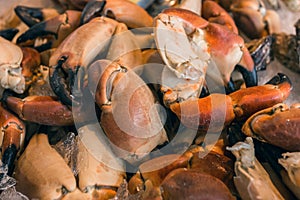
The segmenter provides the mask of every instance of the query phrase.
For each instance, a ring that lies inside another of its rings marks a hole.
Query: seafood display
[[[300,199],[300,100],[299,96],[300,46],[300,19],[294,23],[285,23],[293,28],[294,32],[283,32],[280,11],[283,5],[288,7],[286,12],[296,16],[299,1],[225,0],[150,0],[75,0],[36,0],[38,6],[33,6],[31,1],[9,1],[9,9],[0,14],[0,131],[0,199],[62,199],[99,200],[110,199],[259,199]]]

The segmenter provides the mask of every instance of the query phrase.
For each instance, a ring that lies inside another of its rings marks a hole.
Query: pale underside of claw
[[[300,188],[300,152],[288,152],[281,155],[284,157],[278,160],[278,161],[286,170],[292,183],[296,185],[296,186]]]
[[[78,162],[79,176],[79,188],[83,191],[88,190],[97,186],[108,186],[119,187],[125,177],[125,167],[122,161],[114,155],[109,145],[109,141],[107,141],[101,128],[99,124],[90,124],[82,127],[78,129],[80,139],[79,146]]]
[[[180,8],[189,10],[196,13],[196,14],[201,15],[202,1],[203,0],[183,0],[178,7]]]
[[[235,168],[235,172],[236,176],[234,178],[234,183],[242,199],[285,199],[281,195],[277,189],[273,184],[268,174],[260,163],[256,158],[254,152],[254,146],[253,141],[251,137],[247,137],[245,142],[239,142],[235,144],[235,145],[231,147],[227,147],[227,150],[230,150],[236,157]]]
[[[58,199],[62,197],[64,191],[66,190],[71,192],[76,189],[76,181],[71,170],[62,158],[55,149],[51,147],[48,141],[48,138],[46,134],[36,134],[31,138],[30,142],[23,153],[19,159],[17,164],[15,176],[18,182],[16,186],[18,191],[20,191],[32,199],[34,198],[43,199]]]
[[[173,83],[170,87],[176,93],[171,95],[175,95],[177,99],[185,99],[190,96],[197,97],[202,88],[204,81],[207,67],[210,61],[210,55],[208,52],[208,45],[204,39],[204,34],[203,30],[197,28],[193,30],[193,28],[184,23],[179,17],[173,16],[169,16],[161,13],[156,21],[156,28],[155,32],[156,44],[162,58],[169,70],[173,72],[180,81],[176,81],[177,85]],[[192,95],[190,89],[185,85],[192,84],[197,88],[193,88]],[[164,76],[162,82],[164,83],[167,79]]]
[[[9,41],[1,37],[0,38],[0,52],[1,50],[0,59],[0,79],[1,85],[0,87],[7,89],[8,88],[18,93],[23,93],[25,89],[25,79],[22,74],[22,69],[20,65],[23,58],[23,54],[21,49],[16,45]]]
[[[184,25],[180,18],[173,16],[169,16],[165,14],[160,14],[157,23],[157,28],[155,31],[156,43],[162,57],[167,66],[176,74],[178,78],[183,78],[193,80],[198,80],[202,78],[206,71],[207,63],[210,57],[207,51],[207,45],[203,38],[203,32],[200,28],[195,31],[194,37],[192,37],[190,41],[186,33]],[[203,54],[199,53],[202,51]]]
[[[128,68],[134,69],[136,67],[140,66],[142,63],[142,52],[139,45],[135,39],[136,39],[134,34],[130,31],[124,23],[119,23],[116,28],[111,44],[106,57],[109,60],[113,61],[117,61],[119,64]],[[142,73],[141,71],[137,73],[140,75]]]

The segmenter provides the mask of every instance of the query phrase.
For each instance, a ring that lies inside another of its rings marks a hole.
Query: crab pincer
[[[25,126],[23,122],[16,116],[12,113],[7,110],[0,103],[0,124],[1,126],[0,139],[1,137],[0,144],[2,152],[2,161],[5,167],[6,165],[8,169],[8,175],[11,176],[13,172],[14,168],[14,163],[17,156],[17,155],[22,148],[24,143],[25,133]]]
[[[33,25],[25,32],[17,38],[17,44],[21,46],[29,46],[34,48],[39,51],[43,51],[51,48],[55,48],[73,31],[79,26],[81,12],[73,10],[68,10],[63,13],[47,20],[37,23]]]
[[[245,120],[253,114],[261,110],[277,104],[278,103],[282,103],[289,95],[292,88],[289,78],[285,75],[280,73],[274,77],[265,85],[241,89],[228,95],[220,94],[211,94],[210,96],[203,98],[197,98],[189,99],[185,101],[171,104],[170,107],[173,112],[177,115],[185,126],[196,129],[200,128],[201,129],[207,131],[209,127],[213,127],[213,130],[218,131],[222,130],[225,126],[231,123],[234,119],[239,120]]]
[[[65,105],[72,105],[72,103],[78,104],[82,95],[83,80],[89,65],[95,58],[99,54],[105,50],[110,41],[112,35],[113,35],[118,24],[115,20],[103,17],[98,17],[81,26],[71,33],[58,47],[52,55],[49,62],[50,68],[49,75],[51,88],[52,88],[54,92]],[[66,82],[68,78],[68,85]]]
[[[285,104],[278,104],[274,106],[260,111],[254,114],[247,120],[242,129],[245,135],[253,137],[261,141],[269,143],[282,148],[289,151],[300,151],[299,140],[300,142],[300,109],[299,105],[290,107]]]
[[[124,159],[130,163],[136,163],[150,153],[157,145],[162,144],[168,139],[162,123],[157,107],[155,107],[155,100],[153,95],[146,83],[132,70],[130,70],[116,62],[112,62],[108,60],[100,60],[93,63],[89,70],[89,86],[91,93],[95,95],[96,102],[102,111],[101,116],[101,125],[111,144],[115,154]]]
[[[27,26],[31,27],[36,24],[43,21],[47,20],[60,14],[59,11],[53,8],[43,8],[31,7],[20,5],[19,5],[15,7],[14,10],[16,14]]]
[[[202,81],[203,77],[207,74],[215,79],[215,71],[219,72],[222,80],[228,92],[229,93],[235,90],[231,82],[231,74],[236,67],[239,69],[245,80],[245,83],[248,87],[257,85],[257,79],[253,61],[250,54],[244,44],[244,40],[236,33],[225,25],[220,24],[208,21],[195,13],[188,10],[177,8],[170,8],[165,10],[155,18],[155,34],[156,44],[162,58],[166,64],[179,78]],[[215,64],[216,69],[212,69]]]

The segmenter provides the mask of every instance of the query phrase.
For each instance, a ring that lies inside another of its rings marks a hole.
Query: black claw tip
[[[8,171],[7,175],[12,176],[14,169],[14,164],[18,151],[17,147],[13,144],[11,145],[7,148],[5,149],[2,157],[2,161],[3,165],[9,166],[8,167]]]
[[[70,87],[68,88],[66,83],[65,78],[66,75],[62,68],[62,64],[67,60],[67,57],[63,56],[58,62],[58,63],[54,68],[53,72],[49,77],[50,81],[50,85],[53,91],[58,97],[63,104],[70,106],[75,105],[79,105],[79,102],[76,101],[74,96],[69,92],[69,89],[73,89]],[[70,81],[70,86],[73,86],[74,84],[74,77],[72,78],[73,77],[69,77]],[[69,75],[70,76],[70,72]]]
[[[286,75],[282,73],[278,73],[278,74],[268,81],[266,84],[270,84],[277,85],[285,82],[291,85],[292,87],[292,83],[289,77]]]
[[[235,91],[236,91],[235,85],[234,84],[232,80],[230,80],[225,88],[226,92],[226,94],[229,94]]]
[[[82,12],[81,18],[80,20],[80,24],[84,24],[88,22],[92,19],[99,16],[102,16],[102,14],[101,14],[106,4],[106,0],[103,0],[99,1],[91,1],[87,3]]]
[[[11,41],[19,31],[19,30],[15,28],[10,28],[12,29],[1,30],[0,32],[0,36],[6,39]]]
[[[53,91],[58,97],[61,101],[61,102],[65,104],[65,105],[72,106],[72,98],[69,91],[68,91],[65,80],[65,75],[62,69],[62,65],[65,61],[66,59],[64,56],[63,58],[59,60],[57,65],[54,67],[53,72],[49,77],[50,83],[50,85]]]
[[[236,69],[241,73],[245,82],[246,87],[248,87],[257,86],[258,84],[257,72],[255,68],[251,71],[248,70],[242,66],[238,65],[236,65]]]
[[[20,5],[15,7],[15,12],[18,17],[28,26],[30,27],[44,20],[43,13],[41,8],[32,8],[24,6],[20,6]]]

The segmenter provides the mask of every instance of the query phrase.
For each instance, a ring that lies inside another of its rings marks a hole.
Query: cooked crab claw
[[[11,41],[14,37],[19,31],[19,30],[15,28],[11,28],[9,29],[1,30],[0,32],[0,36],[6,39]]]
[[[50,84],[54,92],[64,104],[72,106],[72,102],[78,104],[82,95],[82,88],[84,76],[93,60],[100,54],[106,50],[112,36],[115,32],[118,22],[112,19],[104,17],[98,17],[85,24],[84,24],[71,33],[56,49],[51,56],[49,60],[49,64],[50,68],[49,72]]]
[[[286,104],[278,104],[274,106],[260,111],[256,113],[249,118],[244,125],[242,129],[245,135],[253,137],[261,141],[269,143],[289,151],[300,151],[299,141],[300,135],[299,127],[300,123],[300,111],[299,107],[293,107],[289,108]]]
[[[69,10],[64,13],[48,20],[38,23],[34,25],[28,30],[17,38],[17,44],[21,46],[31,46],[39,51],[43,51],[48,49],[57,47],[69,34],[79,26],[79,20],[82,13],[78,11]]]
[[[129,70],[123,66],[116,62],[111,62],[107,60],[100,60],[90,65],[89,72],[89,86],[91,93],[95,93],[95,98],[97,105],[102,109],[101,118],[101,125],[116,155],[132,164],[135,164],[139,162],[154,149],[157,145],[162,144],[168,140],[157,108],[155,105],[155,100],[153,95],[146,84],[143,81],[133,70]]]
[[[254,69],[254,63],[249,53],[244,44],[243,40],[239,35],[232,31],[226,26],[208,21],[196,14],[190,11],[178,8],[170,8],[165,10],[155,18],[155,34],[156,44],[162,58],[166,65],[175,73],[177,77],[190,80],[202,80],[206,74],[216,80],[216,72],[220,73],[218,77],[221,77],[224,84],[230,92],[234,89],[230,83],[231,75],[237,64],[244,77],[247,86],[252,86],[257,85],[256,73]],[[212,69],[212,66],[216,66],[216,69]]]
[[[210,128],[210,130],[219,131],[223,129],[227,125],[231,123],[234,119],[239,120],[244,120],[260,110],[264,109],[283,102],[289,95],[292,88],[289,78],[283,74],[279,74],[271,79],[268,83],[264,85],[241,89],[228,95],[220,94],[212,94],[204,98],[196,99],[189,99],[183,102],[170,104],[170,108],[180,119],[184,126],[195,129],[201,128],[199,129],[206,131]]]
[[[130,28],[149,27],[153,26],[153,19],[143,8],[132,2],[128,0],[98,0],[94,1],[89,1],[83,10],[81,19],[81,23],[85,23],[89,21],[93,18],[99,16],[103,16],[108,17],[114,19],[119,22],[124,23]]]
[[[8,175],[11,176],[13,172],[14,168],[14,163],[18,153],[22,149],[24,141],[25,135],[25,126],[23,122],[13,114],[7,110],[0,103],[0,124],[1,128],[0,139],[0,143],[2,154],[2,161],[5,167],[6,165],[8,170]]]
[[[16,14],[26,25],[30,27],[36,24],[45,20],[53,17],[59,15],[59,13],[56,9],[52,8],[36,8],[19,5],[14,8]]]

